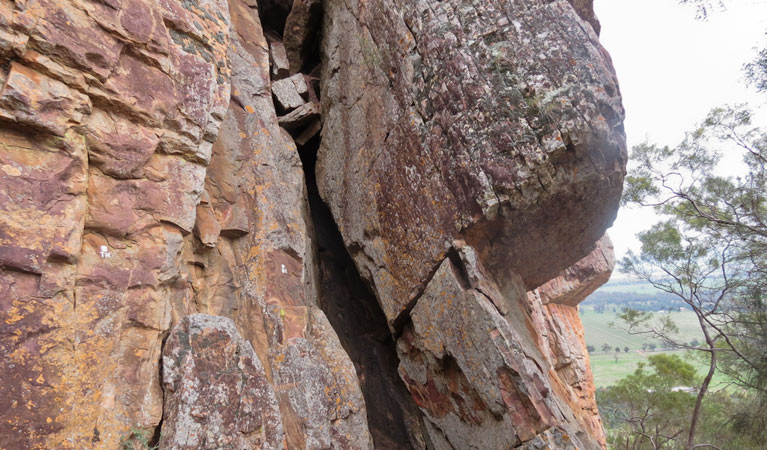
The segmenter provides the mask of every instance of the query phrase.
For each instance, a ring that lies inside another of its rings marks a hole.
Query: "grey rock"
[[[407,310],[456,238],[464,240],[482,256],[485,268],[500,280],[518,273],[528,290],[538,287],[586,255],[612,222],[618,207],[627,156],[620,93],[610,60],[594,32],[564,0],[549,2],[537,0],[498,4],[475,1],[470,8],[458,1],[376,1],[327,2],[323,52],[322,95],[324,134],[317,165],[318,185],[363,276],[370,281],[391,323]]]
[[[302,97],[307,95],[307,87],[304,78],[302,74],[296,74],[288,78],[279,80],[272,83],[272,92],[277,105],[283,110],[287,112],[291,111],[303,105],[307,101]]]
[[[272,68],[272,77],[277,80],[285,78],[289,75],[290,69],[287,54],[284,45],[278,41],[270,42],[270,53]]]
[[[279,117],[278,121],[281,126],[289,130],[299,128],[319,118],[320,116],[320,111],[319,106],[315,103],[306,103],[293,111],[283,116]]]
[[[162,448],[185,449],[213,448],[252,449],[276,449],[281,447],[284,436],[276,395],[251,344],[241,337],[231,319],[203,314],[194,314],[186,317],[172,330],[163,350],[163,387],[165,392],[162,433],[160,444]]]

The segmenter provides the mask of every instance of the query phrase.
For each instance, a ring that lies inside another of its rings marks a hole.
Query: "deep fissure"
[[[418,448],[417,437],[410,434],[422,427],[420,413],[398,372],[399,361],[396,348],[396,342],[389,329],[385,315],[373,294],[360,275],[348,251],[330,210],[320,196],[315,173],[318,152],[322,136],[318,132],[308,139],[302,139],[306,129],[297,127],[291,130],[303,167],[311,219],[317,248],[319,276],[319,305],[328,318],[344,349],[353,362],[366,405],[368,427],[377,448],[402,449]],[[318,79],[320,58],[319,38],[307,54],[302,54],[301,68],[309,87],[309,101],[318,101],[321,96]],[[267,31],[284,26],[284,19],[274,24],[267,15],[260,17],[271,42],[279,40],[277,33]],[[260,2],[265,7],[270,2]]]
[[[311,215],[315,233],[319,259],[319,302],[346,351],[354,364],[366,404],[369,429],[378,448],[405,449],[413,448],[408,430],[413,428],[407,423],[420,419],[420,414],[398,373],[399,360],[396,351],[396,344],[389,330],[385,316],[373,294],[364,282],[344,245],[342,237],[329,209],[320,197],[314,171],[320,140],[319,134],[303,146],[298,147],[304,168]]]

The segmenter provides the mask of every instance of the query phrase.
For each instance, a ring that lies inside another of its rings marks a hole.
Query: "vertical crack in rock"
[[[319,306],[323,309],[355,367],[366,405],[368,426],[376,447],[382,449],[425,449],[423,426],[419,412],[397,371],[399,361],[394,340],[387,325],[386,318],[372,293],[362,279],[346,249],[331,213],[319,196],[314,171],[320,139],[318,134],[305,144],[298,147],[306,178],[309,203],[318,253],[319,275]]]
[[[230,332],[223,348],[250,344],[267,380],[220,387],[233,393],[266,386],[274,390],[283,431],[261,436],[249,419],[227,437],[239,442],[265,439],[272,448],[370,448],[364,404],[352,364],[317,304],[317,286],[305,186],[293,138],[303,143],[316,134],[319,124],[315,76],[291,73],[291,64],[311,49],[312,34],[302,27],[316,21],[316,2],[305,2],[307,16],[292,13],[281,19],[299,26],[265,37],[254,0],[82,1],[0,1],[0,261],[0,370],[9,377],[0,387],[0,433],[7,448],[118,448],[122,440],[147,441],[161,428],[161,440],[173,440],[185,431],[172,425],[189,420],[197,431],[190,442],[214,431],[217,418],[254,418],[236,402],[196,416],[184,414],[183,401],[169,389],[172,374],[158,370],[162,352],[172,351],[161,343],[171,329],[196,313],[231,319],[242,343]],[[285,92],[272,87],[288,79],[303,102],[286,104],[277,118],[274,102]],[[270,42],[280,63],[270,72]],[[279,51],[281,37],[292,36],[288,50]],[[205,392],[188,389],[190,397]]]
[[[368,449],[371,443],[367,426],[364,402],[352,363],[318,305],[317,266],[304,176],[294,141],[305,143],[319,131],[319,111],[312,76],[300,73],[290,73],[281,40],[291,32],[274,32],[280,26],[278,18],[261,15],[254,2],[231,0],[232,34],[228,57],[232,70],[232,97],[217,140],[207,175],[205,192],[197,209],[197,221],[194,238],[187,241],[185,249],[193,292],[193,309],[210,314],[232,317],[239,333],[251,344],[264,369],[269,388],[274,390],[283,435],[267,440],[267,448],[282,447],[311,450],[325,448]],[[199,433],[215,432],[215,423],[207,422]]]

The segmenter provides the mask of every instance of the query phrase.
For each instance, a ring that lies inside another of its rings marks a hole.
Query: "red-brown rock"
[[[323,137],[317,163],[319,192],[330,208],[348,250],[379,303],[398,342],[401,376],[423,413],[429,438],[437,448],[501,448],[544,445],[554,448],[598,448],[605,443],[584,361],[581,328],[574,305],[609,276],[613,263],[604,243],[596,244],[615,217],[625,172],[626,150],[620,94],[611,61],[599,42],[591,2],[529,0],[505,3],[442,1],[373,1],[325,2],[322,80]]]

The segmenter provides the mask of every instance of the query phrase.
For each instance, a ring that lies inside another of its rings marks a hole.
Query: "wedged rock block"
[[[598,288],[609,280],[615,261],[613,245],[608,235],[604,235],[595,245],[594,250],[573,265],[569,267],[556,277],[536,289],[541,301],[545,304],[553,303],[572,306],[576,306]]]

